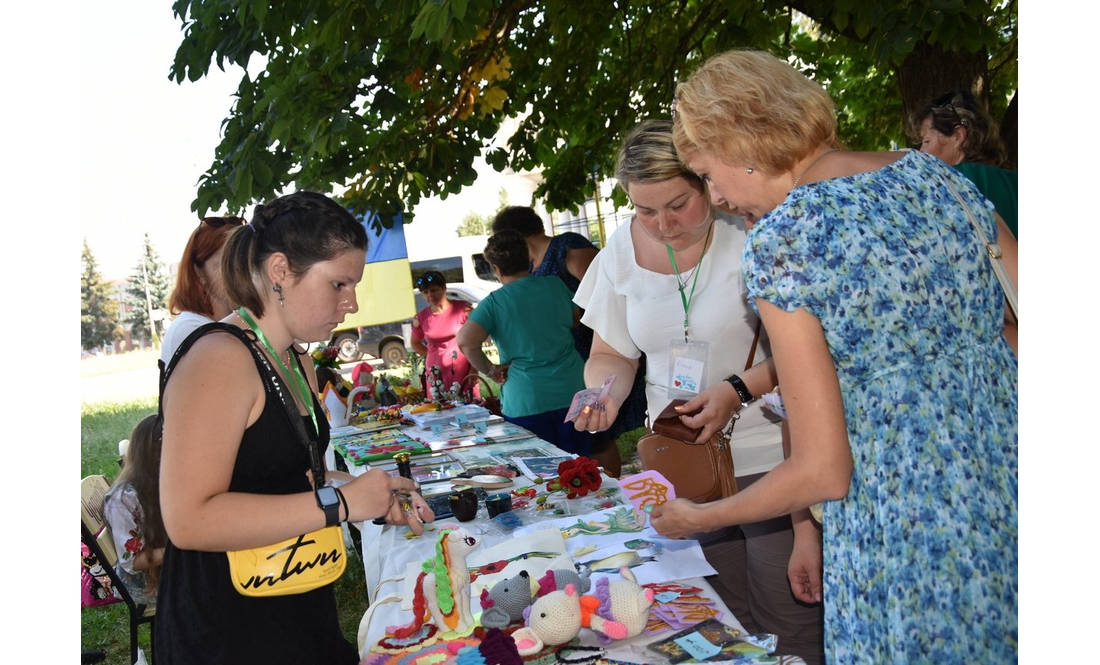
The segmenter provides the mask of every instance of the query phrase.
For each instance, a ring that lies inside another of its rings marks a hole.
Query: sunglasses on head
[[[446,283],[439,275],[432,273],[428,273],[417,278],[416,282],[416,286],[418,289],[422,289],[427,286],[432,285],[442,285]]]
[[[200,225],[205,224],[212,228],[221,228],[225,226],[239,226],[247,223],[243,218],[235,217],[205,217],[200,221]]]

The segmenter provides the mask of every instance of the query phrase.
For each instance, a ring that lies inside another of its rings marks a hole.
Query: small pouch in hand
[[[686,399],[675,399],[666,407],[652,424],[652,431],[673,438],[678,439],[689,444],[695,444],[704,427],[692,428],[682,422],[681,416],[695,416],[701,411],[701,407],[691,412],[677,412],[675,408],[686,403]]]

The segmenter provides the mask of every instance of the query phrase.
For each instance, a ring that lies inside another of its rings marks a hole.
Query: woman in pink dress
[[[415,352],[425,357],[425,392],[430,399],[440,399],[433,387],[433,365],[440,368],[443,391],[451,392],[453,384],[458,383],[464,392],[469,386],[467,378],[472,372],[470,363],[459,349],[455,339],[456,334],[465,322],[472,307],[469,303],[459,300],[451,300],[446,297],[446,279],[439,271],[429,271],[417,278],[416,285],[429,304],[417,313],[412,322],[411,345]],[[473,396],[480,396],[476,381],[473,386]]]

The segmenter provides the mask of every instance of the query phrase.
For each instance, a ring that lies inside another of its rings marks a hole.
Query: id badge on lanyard
[[[669,397],[674,398],[689,398],[693,397],[706,388],[706,383],[709,349],[709,343],[705,341],[689,341],[681,339],[673,339],[670,343],[669,370],[667,382]]]
[[[707,367],[709,352],[709,343],[704,341],[693,341],[689,339],[689,311],[698,279],[702,262],[705,257],[713,226],[713,221],[704,240],[704,247],[695,270],[690,294],[685,293],[685,284],[680,281],[679,272],[671,246],[666,245],[670,262],[677,280],[678,288],[684,310],[683,339],[674,339],[670,341],[669,369],[667,383],[669,396],[673,398],[692,398],[706,388]]]

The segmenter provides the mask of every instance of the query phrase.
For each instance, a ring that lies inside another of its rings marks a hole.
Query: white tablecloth
[[[382,526],[371,523],[361,523],[363,558],[369,607],[362,620],[359,633],[359,649],[364,657],[371,646],[384,637],[386,627],[406,624],[413,620],[413,612],[401,610],[401,603],[405,590],[405,578],[410,562],[422,562],[433,554],[435,539],[430,537],[407,539],[405,527]],[[665,633],[654,636],[641,635],[630,640],[614,641],[607,649],[608,657],[628,662],[641,663],[647,660],[641,645],[663,640],[673,633]],[[480,548],[489,548],[511,537],[492,526],[482,512],[477,519],[460,525],[482,539]],[[714,599],[717,607],[722,613],[721,622],[745,632],[738,620],[704,578],[696,577],[680,581],[704,589],[704,595]],[[586,645],[598,646],[596,635],[588,630],[581,630],[581,642]],[[515,486],[505,490],[486,490],[491,494],[496,491],[505,492],[531,485],[531,481],[521,476],[515,479]],[[781,662],[785,664],[803,663],[800,658],[783,658]],[[366,467],[350,467],[356,476],[366,471]],[[531,440],[516,442],[516,447],[530,446]],[[604,483],[615,484],[615,480],[605,476]],[[452,516],[443,522],[458,524]],[[475,599],[474,615],[480,612]],[[540,441],[541,445],[551,447],[547,442]]]

